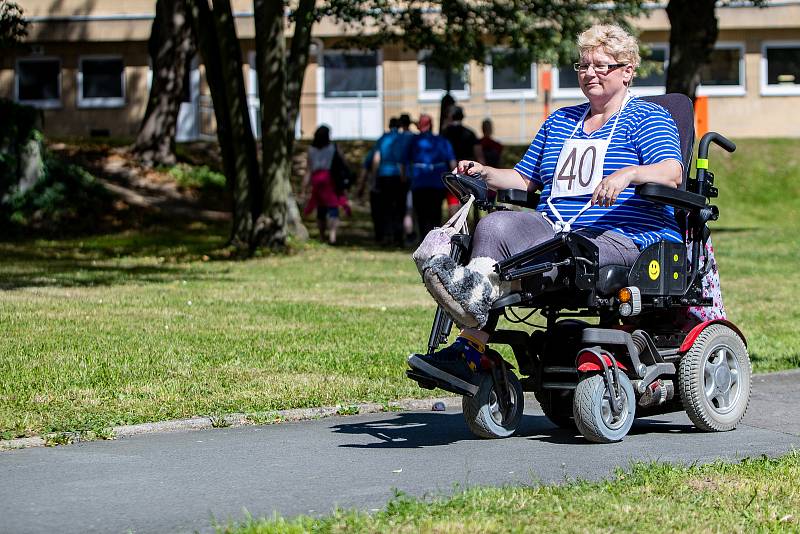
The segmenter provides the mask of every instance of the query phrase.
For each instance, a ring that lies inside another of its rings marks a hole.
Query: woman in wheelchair
[[[441,379],[457,378],[475,384],[483,353],[498,320],[489,313],[493,301],[515,289],[510,281],[501,283],[493,266],[499,261],[545,241],[562,232],[575,231],[589,238],[599,248],[599,265],[632,265],[641,249],[659,240],[683,243],[672,207],[642,199],[634,190],[637,184],[654,183],[678,188],[683,177],[682,158],[677,128],[670,114],[659,105],[634,97],[629,93],[640,59],[637,40],[617,25],[595,25],[578,36],[580,59],[574,64],[580,87],[589,103],[558,109],[546,119],[521,161],[512,169],[497,169],[471,161],[459,161],[455,172],[479,175],[491,189],[514,189],[541,190],[541,197],[536,212],[496,211],[480,220],[474,232],[470,261],[463,267],[446,254],[430,258],[423,268],[423,281],[433,297],[462,330],[453,344],[433,354],[414,354],[409,359],[410,367]],[[556,277],[556,267],[536,281],[543,292]]]

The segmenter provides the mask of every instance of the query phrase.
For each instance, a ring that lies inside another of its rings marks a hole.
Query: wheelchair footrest
[[[407,370],[406,375],[417,382],[421,388],[428,389],[433,389],[437,387],[444,390],[458,395],[470,397],[474,396],[474,393],[458,387],[455,385],[431,376],[419,370],[414,369],[412,370]]]

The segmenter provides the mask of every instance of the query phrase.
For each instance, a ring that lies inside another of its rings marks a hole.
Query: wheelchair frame
[[[621,440],[630,428],[637,408],[647,414],[685,409],[696,425],[704,430],[729,430],[737,424],[718,424],[702,403],[692,391],[684,391],[690,373],[680,362],[705,330],[719,323],[738,336],[744,352],[747,398],[749,403],[749,362],[744,335],[729,321],[720,319],[699,324],[688,331],[674,324],[675,311],[694,306],[711,306],[712,299],[703,297],[702,280],[710,266],[700,264],[701,249],[711,233],[706,223],[718,219],[719,211],[709,200],[718,196],[713,174],[708,169],[707,156],[711,142],[732,153],[736,145],[716,132],[708,132],[699,142],[696,178],[688,180],[687,191],[649,183],[637,187],[637,194],[646,199],[681,210],[679,220],[685,221],[686,243],[657,242],[643,249],[632,267],[598,265],[598,247],[577,232],[559,233],[554,238],[497,263],[495,269],[502,281],[521,280],[522,290],[499,298],[492,306],[493,322],[509,307],[533,309],[522,322],[538,310],[546,320],[546,326],[529,334],[518,330],[495,330],[489,342],[511,346],[521,376],[521,391],[533,391],[546,416],[558,426],[577,427],[586,438],[597,443]],[[538,194],[515,190],[498,191],[496,201],[490,198],[486,184],[476,176],[447,174],[442,178],[449,189],[464,202],[472,194],[479,209],[490,211],[509,209],[501,204],[536,207]],[[511,409],[509,391],[514,394],[512,366],[490,348],[484,368],[490,369],[501,414]],[[474,394],[411,369],[407,374],[424,388],[438,387],[464,396],[465,415],[476,412]],[[434,352],[449,336],[453,321],[437,307],[428,344],[428,353]],[[529,281],[557,266],[556,284],[543,292],[532,292]],[[471,237],[460,233],[451,240],[451,255],[458,263],[469,253]],[[471,430],[482,437],[502,437],[509,435],[501,420],[497,422],[506,432],[486,432],[486,424],[468,420]],[[618,428],[605,428],[603,418],[615,421],[624,416],[624,424]],[[592,326],[576,318],[597,317],[600,324]],[[580,385],[596,375],[591,390]],[[687,247],[691,245],[691,260],[687,262]]]

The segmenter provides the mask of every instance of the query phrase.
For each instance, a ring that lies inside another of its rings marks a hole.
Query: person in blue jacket
[[[445,199],[446,191],[441,175],[456,166],[456,158],[452,147],[448,140],[441,136],[433,134],[431,130],[432,118],[426,114],[421,114],[417,124],[420,133],[413,138],[409,145],[406,156],[407,173],[409,177],[414,210],[421,240],[431,229],[442,224],[442,205]]]

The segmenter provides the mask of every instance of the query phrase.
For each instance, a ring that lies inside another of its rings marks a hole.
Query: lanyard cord
[[[569,232],[571,229],[571,224],[575,222],[591,205],[591,199],[589,199],[579,211],[579,212],[569,219],[569,221],[564,221],[560,213],[555,207],[551,201],[552,195],[548,195],[547,203],[551,210],[558,220],[554,222],[549,219],[546,214],[542,214],[546,220],[548,220],[556,233]],[[616,116],[610,133],[607,139],[610,145],[614,133],[619,119],[625,106],[632,97],[628,92]],[[577,132],[579,127],[582,129],[586,117],[591,107],[591,103],[585,111],[581,118],[576,125],[572,133],[567,141],[573,138]]]

